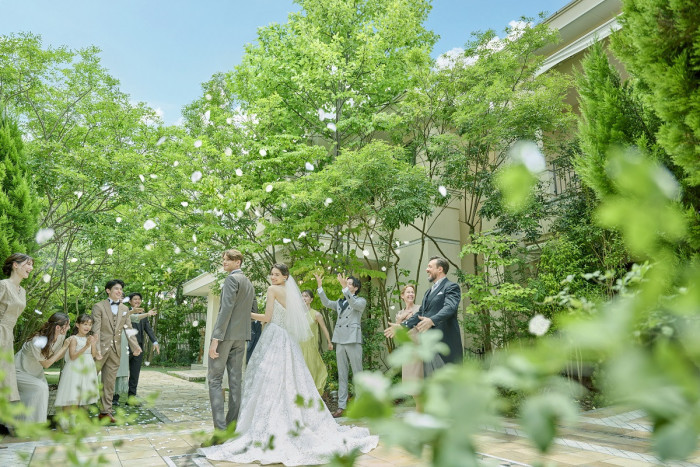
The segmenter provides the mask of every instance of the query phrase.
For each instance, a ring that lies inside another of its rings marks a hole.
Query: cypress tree
[[[37,219],[40,207],[39,203],[31,189],[30,177],[23,151],[24,146],[17,123],[5,114],[1,114],[0,119],[0,262],[14,252],[21,252],[30,253],[37,247],[34,239],[37,229]]]

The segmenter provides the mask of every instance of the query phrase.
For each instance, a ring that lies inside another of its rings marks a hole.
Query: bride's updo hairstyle
[[[290,274],[289,269],[287,265],[283,263],[277,263],[273,264],[272,269],[278,269],[282,275],[288,278]]]

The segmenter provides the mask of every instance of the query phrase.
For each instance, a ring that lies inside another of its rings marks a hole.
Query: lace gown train
[[[236,430],[237,437],[219,446],[214,446],[200,450],[208,459],[244,463],[258,462],[262,464],[279,463],[290,466],[328,463],[334,453],[347,453],[356,448],[365,454],[377,446],[378,436],[371,436],[367,428],[340,426],[333,418],[320,397],[313,379],[306,365],[299,346],[289,335],[284,327],[286,309],[275,300],[272,320],[264,330],[249,362],[244,380],[242,402]],[[305,399],[303,406],[299,404],[298,395]]]

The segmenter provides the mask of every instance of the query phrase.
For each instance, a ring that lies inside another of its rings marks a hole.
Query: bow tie
[[[121,302],[119,301],[114,301],[110,300],[110,306],[113,305],[120,305]]]

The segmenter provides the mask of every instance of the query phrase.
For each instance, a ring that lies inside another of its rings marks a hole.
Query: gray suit
[[[353,376],[362,371],[362,343],[361,318],[366,306],[366,300],[361,297],[351,295],[347,289],[343,289],[344,296],[336,301],[330,301],[323,290],[319,287],[318,294],[324,306],[337,312],[338,314],[333,334],[332,341],[335,345],[337,362],[339,386],[338,391],[338,408],[345,409],[347,404],[348,394],[348,382],[349,368],[352,367]]]
[[[212,339],[219,340],[217,350],[219,357],[215,359],[208,357],[208,371],[207,376],[212,413],[215,429],[225,430],[232,421],[237,420],[241,401],[241,389],[242,367],[246,344],[251,335],[251,312],[258,312],[255,296],[255,291],[249,279],[239,270],[235,270],[226,278],[222,289],[219,313],[212,334]],[[228,371],[229,391],[229,398],[228,411],[224,417],[224,404],[222,382],[225,369]]]

